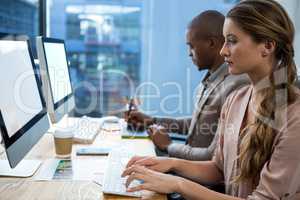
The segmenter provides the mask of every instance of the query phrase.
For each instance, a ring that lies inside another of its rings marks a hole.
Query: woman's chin
[[[238,75],[244,73],[242,72],[241,71],[236,69],[232,67],[229,67],[229,73],[233,75]]]

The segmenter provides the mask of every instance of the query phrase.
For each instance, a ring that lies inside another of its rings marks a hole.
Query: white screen
[[[0,107],[7,130],[10,138],[14,134],[40,112],[42,111],[42,105],[30,57],[28,50],[27,42],[23,41],[6,41],[2,40],[4,41],[0,41],[0,91],[1,95],[0,100]]]
[[[67,62],[66,58],[66,54],[64,46],[64,44],[60,43],[49,43],[45,42],[44,44],[47,63],[48,67],[50,82],[52,90],[53,97],[54,103],[56,103],[61,100],[72,92]]]

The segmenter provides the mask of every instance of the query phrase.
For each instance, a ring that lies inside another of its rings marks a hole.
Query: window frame
[[[46,20],[47,12],[47,3],[46,1],[48,0],[39,0],[39,35],[44,36],[45,38],[46,34],[46,28],[47,26],[46,27],[47,18]]]

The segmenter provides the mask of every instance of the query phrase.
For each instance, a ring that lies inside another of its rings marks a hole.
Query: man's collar
[[[228,74],[228,65],[225,63],[223,63],[219,68],[212,73],[211,73],[208,71],[206,75],[203,79],[202,83],[205,84],[210,84],[219,78],[223,77]]]

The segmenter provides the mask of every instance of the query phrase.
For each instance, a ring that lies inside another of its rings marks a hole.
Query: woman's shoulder
[[[299,110],[300,108],[300,89],[297,87],[293,87],[293,89],[295,96],[295,100],[288,106],[288,110],[290,110],[294,109]],[[293,111],[292,113],[294,113]],[[297,114],[299,114],[298,112]]]
[[[233,91],[231,93],[227,98],[225,104],[229,105],[238,100],[239,99],[241,99],[246,96],[246,94],[252,90],[252,85],[246,85]]]
[[[299,89],[295,87],[293,88],[295,96],[295,97],[294,101],[287,106],[283,107],[280,108],[278,113],[280,118],[279,118],[281,122],[280,129],[285,130],[283,129],[290,128],[296,126],[298,130],[300,127],[300,89]],[[297,135],[299,135],[297,129]],[[289,130],[288,132],[290,132]]]
[[[241,103],[247,100],[245,99],[248,98],[250,93],[252,89],[252,87],[251,85],[247,85],[245,86],[244,86],[231,92],[229,96],[226,98],[225,102],[222,107],[221,116],[222,119],[225,119],[228,114],[230,113],[229,111],[234,108],[240,108]]]

